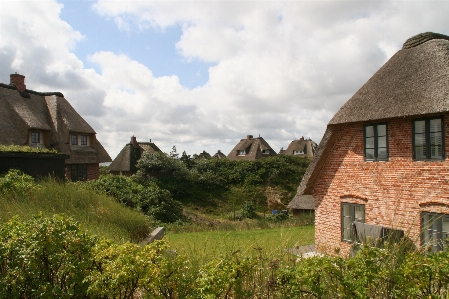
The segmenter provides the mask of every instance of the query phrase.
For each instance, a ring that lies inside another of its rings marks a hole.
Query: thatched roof
[[[136,172],[137,168],[136,166],[137,162],[141,157],[144,152],[152,153],[161,152],[161,151],[154,143],[150,142],[137,142],[136,138],[133,136],[130,143],[126,144],[124,147],[113,161],[108,167],[109,171],[120,172]]]
[[[207,159],[211,158],[211,155],[204,150],[203,151],[203,152],[198,155],[198,158],[201,159]]]
[[[216,153],[211,157],[218,159],[226,159],[226,155],[224,154],[219,150],[218,149],[217,153]]]
[[[262,158],[268,156],[276,156],[277,154],[263,138],[259,136],[254,139],[252,135],[248,135],[246,139],[241,139],[240,141],[227,156],[228,159],[233,160],[254,160]],[[271,154],[262,154],[262,150],[269,150]],[[239,155],[239,151],[244,151],[247,153],[244,155]]]
[[[279,154],[290,155],[294,155],[295,151],[302,151],[304,154],[297,155],[300,156],[313,157],[316,149],[317,145],[313,140],[307,139],[302,138],[298,140],[293,140],[289,145],[286,150],[284,150]]]
[[[297,209],[314,210],[315,208],[315,203],[314,199],[312,195],[296,195],[293,199],[288,205],[287,208],[292,209]]]
[[[351,99],[344,104],[328,124],[338,124],[342,123],[374,120],[434,113],[449,111],[449,37],[437,34],[425,33],[406,40],[403,48],[394,55],[355,93]]]
[[[331,120],[316,151],[314,159],[309,166],[297,191],[297,195],[312,194],[315,181],[321,170],[341,130],[340,124],[354,122],[370,121],[407,116],[415,116],[445,112],[449,111],[449,37],[440,34],[428,33],[423,33],[408,39],[404,44],[403,48],[387,61],[340,109]]]
[[[108,162],[112,160],[99,141],[94,138],[96,133],[90,125],[81,117],[64,97],[61,93],[57,92],[53,93],[41,93],[26,89],[22,91],[17,90],[15,86],[0,84],[0,144],[11,145],[28,145],[28,133],[33,129],[47,132],[48,144],[62,153],[70,155],[70,159],[65,160],[67,164],[80,163],[93,163]],[[91,136],[90,146],[84,146],[81,148],[70,146],[69,139],[71,133],[85,134]]]

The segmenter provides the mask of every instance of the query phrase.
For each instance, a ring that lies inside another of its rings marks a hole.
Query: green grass
[[[51,216],[55,214],[64,214],[73,218],[80,223],[84,230],[101,238],[106,238],[121,243],[128,241],[138,242],[151,232],[148,221],[146,216],[139,212],[130,209],[123,206],[110,197],[88,190],[81,184],[59,182],[52,180],[45,180],[37,184],[37,188],[33,188],[31,192],[22,194],[16,193],[10,190],[8,191],[0,192],[0,223],[4,223],[17,214],[23,219],[29,219],[34,215],[41,213],[45,216]]]
[[[230,253],[238,251],[245,255],[258,255],[262,252],[268,256],[282,256],[286,255],[285,250],[297,246],[309,245],[314,243],[314,226],[310,226],[291,227],[267,229],[256,230],[222,231],[199,232],[189,233],[168,233],[165,237],[171,248],[175,250],[180,254],[186,255],[200,264]]]

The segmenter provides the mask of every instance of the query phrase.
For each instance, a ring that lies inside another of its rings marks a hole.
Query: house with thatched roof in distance
[[[204,150],[203,151],[203,152],[197,155],[195,153],[194,158],[197,159],[210,159],[211,157],[211,155]]]
[[[221,150],[218,150],[217,153],[215,153],[212,157],[212,158],[221,159],[226,159],[226,155],[221,152]]]
[[[274,156],[278,155],[271,147],[261,136],[254,138],[253,139],[253,135],[247,135],[246,139],[241,139],[240,141],[227,156],[228,160],[254,160],[266,157]]]
[[[291,210],[294,217],[299,216],[305,214],[313,214],[315,210],[315,201],[312,195],[296,195],[293,199],[288,205],[287,208]]]
[[[289,145],[286,150],[280,150],[279,154],[296,156],[301,157],[306,157],[313,158],[317,145],[316,143],[309,138],[310,139],[304,139],[304,137],[302,137],[298,140],[293,140]]]
[[[75,110],[60,92],[37,92],[26,88],[25,81],[25,76],[16,73],[10,75],[10,84],[0,83],[0,145],[19,145],[55,149],[60,153],[71,156],[65,162],[65,177],[74,181],[95,179],[99,177],[99,163],[112,161],[110,157],[102,145],[96,138],[96,132]]]
[[[108,167],[111,174],[117,175],[121,175],[130,176],[136,173],[138,169],[136,166],[137,162],[145,152],[152,154],[152,153],[161,152],[161,151],[154,143],[150,142],[138,142],[136,137],[132,135],[130,143],[126,144],[124,147],[113,161]]]
[[[446,249],[449,226],[449,162],[445,151],[449,146],[449,36],[427,32],[412,37],[405,42],[402,48],[383,65],[340,109],[329,122],[323,137],[297,191],[297,196],[313,195],[315,206],[315,244],[318,251],[336,254],[334,248],[340,248],[340,254],[345,255],[351,252],[353,242],[362,243],[371,240],[383,240],[392,236],[406,235],[417,246],[429,251],[437,251]]]

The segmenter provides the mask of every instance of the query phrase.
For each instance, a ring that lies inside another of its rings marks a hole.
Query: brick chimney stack
[[[10,74],[10,85],[14,86],[16,87],[18,91],[23,92],[26,90],[25,80],[25,76],[16,73],[14,74]]]
[[[245,139],[249,140],[253,138],[253,135],[247,135],[247,138]]]
[[[138,146],[137,140],[135,136],[132,136],[131,139],[131,143],[134,147]]]

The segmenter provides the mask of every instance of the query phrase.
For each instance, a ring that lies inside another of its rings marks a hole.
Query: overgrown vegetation
[[[137,211],[131,210],[104,194],[99,194],[89,189],[82,183],[61,182],[50,178],[37,182],[32,177],[17,170],[11,170],[0,177],[0,224],[18,215],[24,219],[30,219],[33,214],[40,212],[45,216],[51,216],[55,214],[64,214],[72,217],[82,224],[85,229],[90,233],[114,240],[120,243],[128,241],[140,241],[150,233],[149,218]]]
[[[237,220],[256,217],[258,213],[268,212],[270,208],[285,209],[286,204],[292,199],[310,161],[309,159],[282,155],[251,161],[233,161],[226,159],[210,159],[190,158],[185,152],[179,159],[175,149],[168,155],[163,153],[153,154],[144,154],[137,164],[139,171],[135,178],[137,182],[144,185],[152,182],[156,184],[162,189],[168,190],[174,199],[186,206],[194,206],[209,214],[222,215],[233,215],[238,214]]]
[[[192,263],[191,256],[174,252],[166,242],[159,241],[143,247],[130,243],[118,244],[95,238],[84,232],[75,220],[61,216],[44,217],[39,215],[27,220],[15,217],[0,227],[0,297],[5,298],[175,298],[191,299],[222,298],[414,298],[447,298],[449,294],[449,251],[428,254],[407,249],[400,242],[381,249],[364,245],[354,258],[333,257],[287,258],[285,253],[274,254],[259,246],[239,249],[216,257],[204,263]]]
[[[52,153],[54,154],[59,152],[55,149],[49,149],[42,147],[37,146],[37,147],[24,146],[16,145],[0,145],[0,152],[12,152],[31,153]]]

